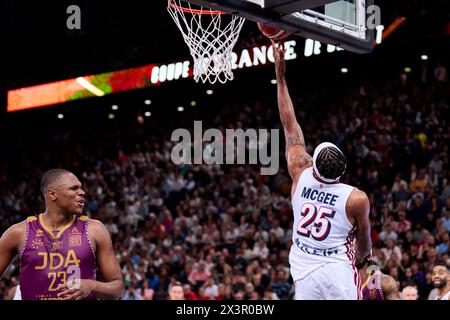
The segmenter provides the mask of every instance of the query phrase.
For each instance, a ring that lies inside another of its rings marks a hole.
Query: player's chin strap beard
[[[328,183],[335,183],[342,175],[334,179],[330,179],[322,176],[317,168],[316,164],[318,155],[319,155],[322,150],[328,147],[334,148],[341,152],[337,146],[331,143],[327,142],[322,142],[324,143],[319,144],[316,148],[313,155],[313,166],[314,172],[323,182]]]

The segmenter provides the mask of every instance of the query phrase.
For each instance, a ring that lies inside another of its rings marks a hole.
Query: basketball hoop
[[[209,82],[213,84],[217,81],[224,83],[229,80],[233,79],[231,54],[245,20],[244,18],[222,12],[202,7],[192,9],[191,2],[182,7],[181,0],[168,0],[168,11],[177,25],[181,32],[185,42],[189,48],[194,61],[194,68],[193,73],[195,81]]]

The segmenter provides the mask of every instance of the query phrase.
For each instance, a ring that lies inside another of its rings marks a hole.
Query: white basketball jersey
[[[313,271],[327,263],[336,262],[353,265],[355,257],[353,244],[355,227],[348,220],[345,209],[348,198],[354,187],[342,183],[334,184],[326,184],[319,181],[313,176],[313,168],[309,167],[302,172],[292,199],[294,218],[292,244],[289,257],[291,268],[291,273],[294,281],[302,279]]]
[[[450,291],[448,291],[441,297],[439,297],[439,295],[434,299],[438,300],[450,300]]]

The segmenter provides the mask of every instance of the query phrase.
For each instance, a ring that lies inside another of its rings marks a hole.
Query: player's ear
[[[47,196],[50,200],[55,201],[57,198],[56,190],[49,188],[47,191]]]

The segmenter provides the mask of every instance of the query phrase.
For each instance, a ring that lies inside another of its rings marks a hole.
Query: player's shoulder
[[[104,242],[111,237],[108,230],[104,224],[99,220],[95,219],[88,218],[85,220],[89,223],[87,225],[89,237],[91,241],[93,241],[95,247],[102,243],[106,243]]]
[[[19,235],[25,232],[26,232],[26,226],[27,222],[35,221],[29,218],[37,218],[35,217],[28,217],[28,218],[22,221],[12,225],[6,232],[10,232],[10,233]]]
[[[82,216],[78,216],[77,219],[77,220],[82,221],[90,221],[94,219],[90,219],[87,215],[80,215]]]
[[[88,226],[91,231],[98,232],[102,232],[107,231],[106,226],[99,220],[90,218],[86,216],[82,216],[77,219],[79,219],[84,221],[88,221]],[[86,218],[83,218],[84,217]]]
[[[294,179],[294,183],[295,182],[299,183],[301,179],[302,180],[305,180],[307,176],[306,173],[307,173],[309,168],[310,173],[310,178],[312,175],[312,171],[313,165],[311,164],[300,167],[299,166],[296,179]]]
[[[18,248],[23,240],[25,239],[26,235],[26,226],[27,220],[25,220],[11,226],[2,234],[0,234],[4,244],[8,244],[8,246]]]
[[[351,193],[350,195],[351,197],[360,198],[368,198],[367,194],[363,191],[356,187],[351,187],[353,188]]]
[[[359,216],[364,213],[365,214],[370,206],[370,201],[366,193],[363,191],[355,187],[351,192],[347,199],[346,206],[346,212],[351,216],[356,217],[354,216]]]
[[[95,227],[100,227],[105,225],[100,221],[101,220],[89,218],[88,216],[82,216],[78,218],[78,219],[82,221],[88,221],[89,225]]]
[[[350,194],[348,198],[348,203],[353,205],[364,204],[369,202],[369,199],[366,193],[363,191],[355,187],[354,187]]]

